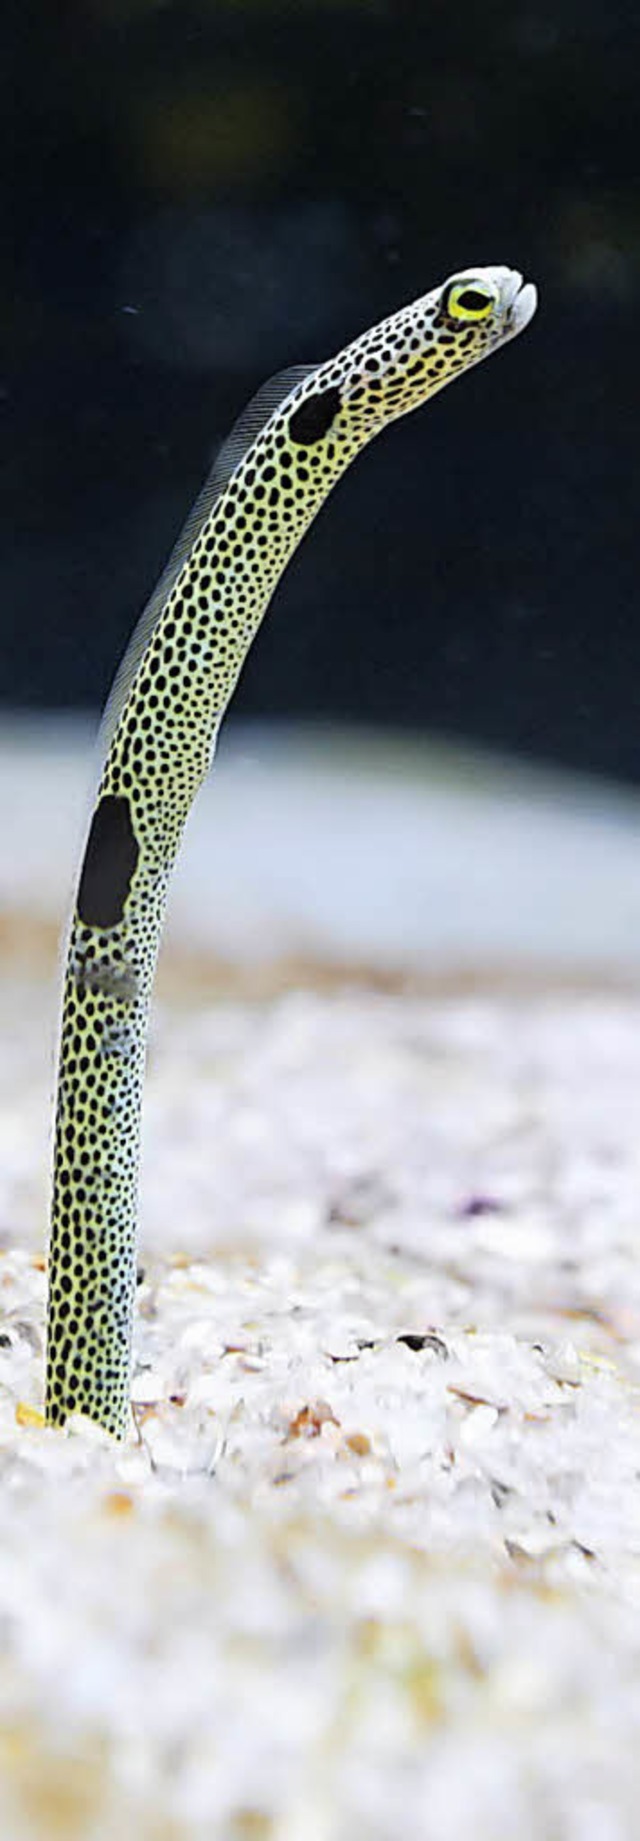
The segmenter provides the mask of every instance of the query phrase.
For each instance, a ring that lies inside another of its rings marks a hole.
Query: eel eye
[[[443,293],[442,308],[448,317],[467,322],[477,322],[488,317],[496,305],[496,294],[491,286],[479,280],[450,283]]]

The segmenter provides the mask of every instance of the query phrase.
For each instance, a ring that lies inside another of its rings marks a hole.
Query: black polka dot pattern
[[[444,290],[438,289],[374,328],[296,385],[263,426],[202,525],[160,612],[127,693],[105,760],[72,920],[66,968],[57,1093],[50,1263],[46,1411],[48,1422],[59,1425],[80,1410],[120,1437],[128,1430],[140,1121],[148,1010],[170,875],[190,806],[209,765],[219,726],[253,638],[290,557],[336,481],[367,442],[391,421],[411,410],[510,337],[508,285],[497,280],[495,313],[480,324],[453,323],[440,313]],[[506,269],[476,272],[506,278]]]

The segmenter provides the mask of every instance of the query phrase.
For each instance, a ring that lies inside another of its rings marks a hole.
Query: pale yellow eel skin
[[[103,722],[103,765],[75,895],[67,948],[57,1086],[49,1281],[46,1417],[55,1426],[80,1411],[120,1438],[129,1428],[140,1122],[149,1004],[171,872],[192,801],[210,765],[220,724],[255,634],[286,565],[334,484],[371,438],[523,330],[536,310],[536,288],[506,266],[465,270],[360,336],[327,362],[272,380],[241,418],[212,471],[150,603],[141,617],[114,684]]]

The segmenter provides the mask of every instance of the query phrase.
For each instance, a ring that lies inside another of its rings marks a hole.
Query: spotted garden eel
[[[57,1084],[49,1284],[46,1417],[55,1426],[80,1411],[120,1438],[128,1430],[140,1125],[149,1005],[170,876],[189,809],[211,762],[220,723],[280,576],[333,485],[370,439],[522,330],[536,310],[536,289],[507,267],[487,267],[462,272],[356,339],[327,363],[287,372],[266,385],[240,419],[212,470],[156,590],[145,608],[117,674],[102,724],[102,769],[77,884],[67,946]]]

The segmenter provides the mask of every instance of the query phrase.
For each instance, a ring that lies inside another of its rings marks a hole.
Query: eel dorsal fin
[[[99,764],[102,769],[136,673],[170,593],[193,546],[232,476],[262,429],[279,406],[302,380],[318,369],[317,365],[291,367],[275,374],[264,383],[245,408],[216,454],[209,472],[176,542],[158,582],[133,631],[116,673],[103,714],[97,742]]]

